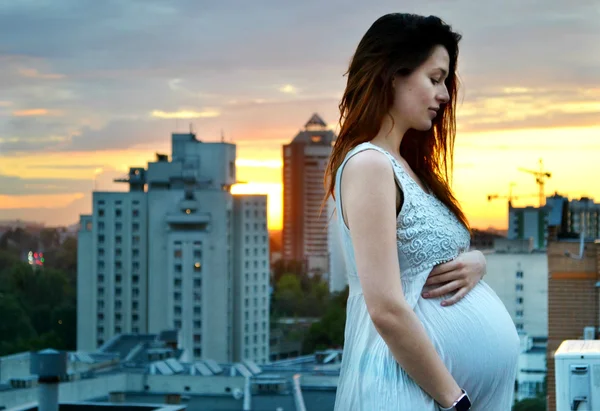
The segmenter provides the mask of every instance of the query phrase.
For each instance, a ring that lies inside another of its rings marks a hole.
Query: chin
[[[433,125],[433,123],[430,119],[429,121],[426,121],[414,127],[413,128],[418,131],[427,131],[431,129]]]

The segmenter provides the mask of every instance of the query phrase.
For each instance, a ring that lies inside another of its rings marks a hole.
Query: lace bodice
[[[425,192],[390,153],[371,143],[367,142],[358,145],[347,154],[336,175],[336,205],[338,216],[341,216],[340,185],[342,171],[347,161],[358,152],[369,149],[374,149],[386,155],[391,161],[396,179],[403,192],[404,201],[397,220],[397,243],[402,285],[406,300],[414,308],[427,278],[433,266],[452,260],[470,248],[470,236],[468,231],[445,205],[433,195]],[[341,217],[337,219],[341,227],[351,296],[362,292],[356,270],[356,265],[349,230]]]

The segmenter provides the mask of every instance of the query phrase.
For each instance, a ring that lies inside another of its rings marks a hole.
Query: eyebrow
[[[448,73],[445,69],[441,68],[437,67],[439,68],[435,68],[434,70],[438,70],[441,71],[442,75],[445,77],[446,77]]]

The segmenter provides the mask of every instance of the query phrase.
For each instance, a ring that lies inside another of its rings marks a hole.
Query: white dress
[[[452,295],[426,299],[421,297],[425,282],[434,266],[451,260],[469,249],[470,241],[469,233],[443,203],[420,187],[390,153],[368,142],[359,145],[349,152],[338,170],[336,177],[336,207],[346,261],[349,290],[344,348],[334,411],[438,411],[436,403],[400,366],[375,328],[368,313],[357,273],[350,233],[341,216],[340,183],[343,168],[350,157],[363,150],[374,149],[386,155],[392,163],[396,180],[403,193],[404,201],[397,220],[397,243],[402,285],[404,296],[422,323],[436,350],[458,384],[468,392],[473,404],[472,411],[510,411],[512,406],[519,348],[519,338],[514,324],[504,305],[493,290],[482,280],[461,300],[452,306],[442,307],[439,303]]]

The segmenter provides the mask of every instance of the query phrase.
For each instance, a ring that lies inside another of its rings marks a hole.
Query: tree
[[[349,290],[347,286],[342,292],[331,294],[325,313],[320,321],[311,326],[303,342],[302,350],[303,354],[309,354],[315,352],[313,351],[334,347],[341,347],[344,343],[344,333],[346,317],[346,307]]]
[[[36,337],[36,333],[25,311],[24,311],[15,297],[6,293],[0,293],[0,325],[0,352],[0,356],[11,354],[19,351],[23,341],[29,340]]]
[[[50,250],[48,249],[58,248],[60,245],[60,234],[57,228],[43,228],[39,235],[41,244],[44,250]]]
[[[297,276],[293,274],[284,274],[277,283],[274,295],[273,310],[282,315],[299,315],[299,307],[303,297],[303,295],[300,282]]]

